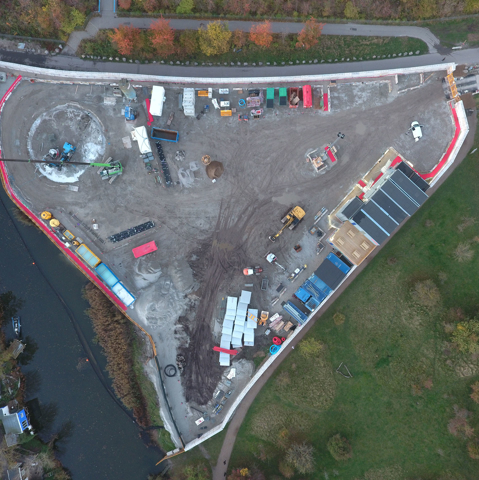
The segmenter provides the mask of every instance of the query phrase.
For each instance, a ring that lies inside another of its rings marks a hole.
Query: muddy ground
[[[209,103],[211,111],[199,119],[186,117],[178,108],[179,88],[167,88],[163,116],[155,119],[154,126],[164,127],[171,111],[175,114],[171,128],[180,132],[179,144],[162,142],[174,184],[170,189],[155,182],[155,174],[147,174],[136,143],[125,141],[134,126],[146,125],[144,102],[151,90],[146,85],[137,89],[139,118],[133,123],[125,122],[122,113],[126,103],[118,98],[113,105],[111,86],[62,85],[22,82],[6,105],[3,113],[1,135],[5,158],[28,158],[33,146],[35,154],[64,142],[77,142],[76,162],[88,157],[113,158],[122,162],[125,173],[111,185],[101,181],[96,168],[83,169],[77,180],[78,191],[68,190],[68,185],[48,178],[31,164],[9,164],[8,168],[21,197],[37,212],[49,210],[86,243],[115,273],[138,299],[129,314],[151,333],[157,345],[160,365],[175,364],[177,352],[184,352],[187,365],[181,379],[164,379],[170,404],[184,439],[188,441],[199,433],[193,422],[199,416],[188,407],[195,406],[201,410],[210,402],[223,372],[211,347],[218,343],[222,300],[228,295],[239,296],[246,283],[253,283],[251,307],[278,312],[282,306],[269,307],[277,284],[287,282],[289,294],[302,283],[288,284],[285,272],[264,262],[264,255],[271,249],[288,272],[303,264],[309,264],[304,278],[318,266],[328,251],[315,255],[315,240],[307,232],[315,215],[323,206],[331,210],[373,165],[389,146],[393,146],[419,170],[428,171],[438,162],[453,134],[453,126],[440,81],[442,75],[436,75],[420,88],[402,93],[397,91],[417,85],[418,76],[398,82],[370,81],[340,84],[331,89],[331,112],[280,107],[276,96],[275,109],[268,109],[261,119],[240,123],[236,115],[223,119],[207,99],[197,99],[196,112]],[[338,131],[347,136],[339,142],[338,161],[322,174],[316,174],[305,160],[306,152],[336,139]],[[295,204],[307,211],[304,221],[293,231],[286,230],[273,245],[267,238],[281,227],[280,218]],[[109,242],[108,236],[149,220],[155,222],[155,228],[116,244]],[[215,184],[208,178],[200,159],[205,153],[224,164],[224,174]],[[94,142],[77,132],[86,122],[80,111],[88,113],[103,130]],[[261,277],[243,277],[243,267],[261,264],[270,286],[265,292],[259,288]],[[130,249],[154,239],[160,250],[146,257],[135,259]],[[255,351],[268,343],[263,329],[258,329],[255,349],[246,347],[238,358],[251,359]],[[416,143],[406,132],[414,119],[426,125],[422,141]],[[219,95],[215,89],[215,98],[225,97],[234,105],[247,94],[231,90],[230,95]],[[237,379],[235,396],[248,378]],[[177,161],[174,154],[179,150],[185,151],[185,159]],[[79,167],[67,166],[69,175],[79,173]],[[62,112],[61,121],[54,123],[54,112]],[[294,251],[293,246],[299,243],[304,248],[299,254]],[[40,117],[51,119],[47,122],[38,121]]]

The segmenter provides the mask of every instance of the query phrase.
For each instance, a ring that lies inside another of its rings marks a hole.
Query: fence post
[[[101,0],[98,0],[98,13],[102,12],[101,11]]]

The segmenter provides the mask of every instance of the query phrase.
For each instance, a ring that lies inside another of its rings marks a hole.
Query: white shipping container
[[[153,86],[152,91],[151,101],[150,108],[150,114],[154,116],[162,116],[163,105],[165,100],[165,91],[164,87],[160,86]]]

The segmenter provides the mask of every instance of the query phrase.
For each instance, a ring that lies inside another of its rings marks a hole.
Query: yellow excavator
[[[305,216],[305,211],[301,207],[297,206],[289,211],[282,219],[283,227],[279,231],[279,232],[272,236],[269,236],[269,239],[273,242],[277,241],[276,240],[286,228],[293,230]]]

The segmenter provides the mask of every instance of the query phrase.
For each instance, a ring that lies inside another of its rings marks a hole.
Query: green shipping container
[[[267,108],[273,108],[274,104],[274,88],[267,88],[266,105]]]
[[[285,88],[280,88],[279,91],[279,105],[282,106],[286,106],[287,104],[287,89]]]

